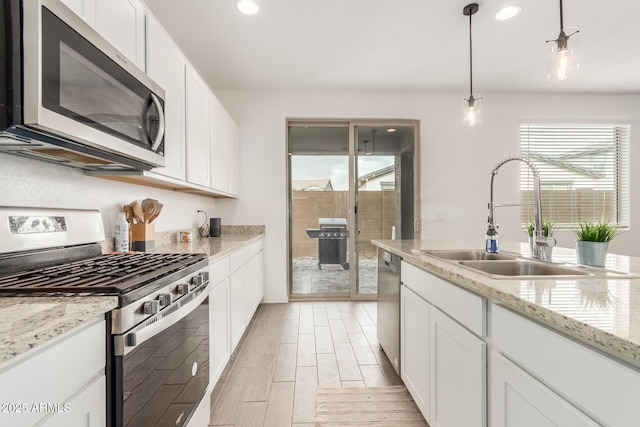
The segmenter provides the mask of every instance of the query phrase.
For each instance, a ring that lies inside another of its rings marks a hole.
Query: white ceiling
[[[180,46],[190,60],[214,89],[239,90],[344,90],[469,92],[468,19],[461,11],[468,1],[452,0],[261,0],[261,11],[255,16],[246,16],[238,12],[233,0],[144,0],[149,8]],[[564,0],[564,26],[580,28],[580,72],[574,79],[561,82],[546,80],[547,36],[559,29],[559,0],[479,0],[479,10],[473,17],[474,92],[597,92],[640,93],[640,0]],[[493,16],[502,6],[516,3],[523,7],[522,13],[509,21],[497,21]]]

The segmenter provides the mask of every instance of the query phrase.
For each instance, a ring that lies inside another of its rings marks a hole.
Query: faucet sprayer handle
[[[550,237],[538,236],[535,239],[535,243],[540,246],[554,247],[557,243],[557,241],[554,237]]]

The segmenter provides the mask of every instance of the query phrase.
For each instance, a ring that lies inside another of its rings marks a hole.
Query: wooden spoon
[[[148,203],[143,207],[144,221],[145,222],[149,223],[150,222],[150,218],[154,215],[155,211],[155,204],[153,203]]]
[[[133,215],[137,222],[138,223],[143,223],[144,221],[144,214],[142,208],[138,202],[134,201],[129,205],[131,206]]]

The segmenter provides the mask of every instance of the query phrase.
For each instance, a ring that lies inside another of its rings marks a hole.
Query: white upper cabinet
[[[211,188],[224,193],[228,193],[228,158],[227,160],[228,145],[226,141],[226,129],[227,113],[224,107],[215,96],[211,96],[211,149]]]
[[[117,49],[144,71],[146,67],[145,48],[145,15],[143,5],[139,0],[62,0],[62,2],[79,16]]]
[[[240,141],[239,128],[233,120],[230,115],[227,114],[225,127],[226,131],[227,159],[228,193],[234,196],[238,196],[240,190],[239,186],[240,164]]]
[[[201,186],[210,187],[210,100],[212,93],[205,82],[189,63],[186,72],[186,151],[187,155],[186,170],[187,181]]]
[[[143,5],[139,0],[90,0],[96,2],[96,21],[95,28],[102,36],[134,63],[143,71],[146,69],[145,62],[145,17]]]
[[[95,29],[96,25],[96,0],[61,0],[63,4],[64,4],[69,8],[77,15],[82,18],[85,22]]]
[[[165,162],[164,167],[154,169],[153,172],[181,180],[185,180],[185,75],[186,59],[180,50],[168,34],[160,25],[155,18],[148,15],[147,74],[159,85],[165,90],[165,140],[164,144]]]

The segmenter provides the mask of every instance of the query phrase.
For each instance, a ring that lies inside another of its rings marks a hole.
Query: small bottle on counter
[[[396,238],[396,231],[395,226],[396,225],[392,226],[391,236],[391,240],[395,240]]]
[[[117,219],[115,227],[115,252],[129,252],[129,224],[127,221],[123,212],[120,212]]]

